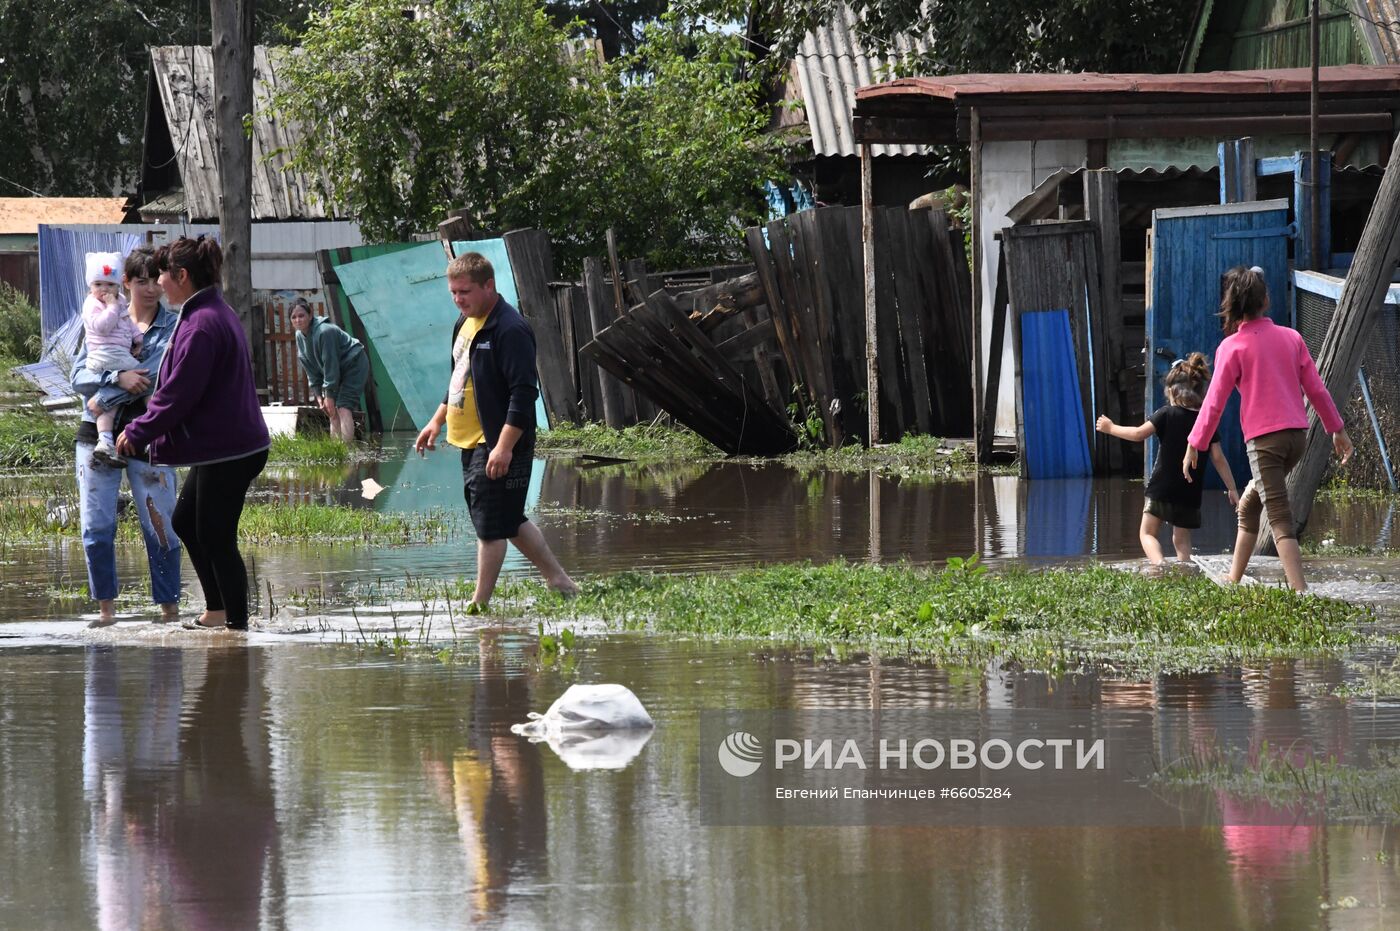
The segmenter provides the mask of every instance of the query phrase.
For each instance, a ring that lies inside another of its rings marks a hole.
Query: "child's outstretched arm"
[[[1217,442],[1210,446],[1210,455],[1213,466],[1225,485],[1230,502],[1232,506],[1238,506],[1239,496],[1232,472],[1224,455],[1222,445]]]
[[[1143,442],[1149,437],[1155,434],[1155,427],[1149,420],[1138,427],[1130,427],[1118,425],[1106,416],[1100,416],[1096,422],[1096,430],[1130,442]]]

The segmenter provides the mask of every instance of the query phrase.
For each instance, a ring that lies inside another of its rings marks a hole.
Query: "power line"
[[[12,185],[32,195],[43,198],[48,196],[25,186],[4,176],[0,176],[0,180]]]

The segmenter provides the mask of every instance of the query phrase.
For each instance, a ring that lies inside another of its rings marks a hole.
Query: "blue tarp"
[[[85,280],[85,254],[91,252],[120,252],[123,256],[142,243],[142,236],[137,233],[126,234],[80,231],[41,224],[38,229],[40,276],[40,300],[41,334],[47,350],[51,336],[70,319],[77,316],[88,290]]]
[[[13,370],[43,391],[48,398],[56,399],[75,397],[68,374],[77,353],[83,330],[82,318],[75,314],[56,331],[46,343],[39,362],[18,367]]]
[[[1032,479],[1084,477],[1092,474],[1083,405],[1079,387],[1077,361],[1072,339],[1068,310],[1023,312],[1020,316],[1021,336],[1022,406],[1027,476]]]

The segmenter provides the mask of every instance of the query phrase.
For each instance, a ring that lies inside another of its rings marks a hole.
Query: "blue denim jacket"
[[[84,340],[74,361],[71,382],[74,389],[85,401],[97,393],[104,407],[109,408],[133,400],[134,396],[120,388],[116,382],[116,372],[92,372],[86,369],[87,346]],[[146,397],[150,395],[166,349],[179,316],[161,304],[149,328],[144,334],[139,358],[152,382],[151,388],[138,397]],[[96,422],[84,403],[82,410],[82,419],[87,422]]]

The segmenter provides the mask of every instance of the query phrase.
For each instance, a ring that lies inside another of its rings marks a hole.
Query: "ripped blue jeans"
[[[181,544],[170,524],[177,494],[177,476],[173,467],[151,465],[136,458],[131,459],[127,469],[113,469],[92,460],[93,446],[79,442],[76,446],[76,475],[79,494],[81,530],[91,596],[98,601],[114,599],[118,593],[115,547],[118,498],[123,475],[128,477],[147,552],[153,602],[159,604],[179,603],[181,593],[180,576]]]

